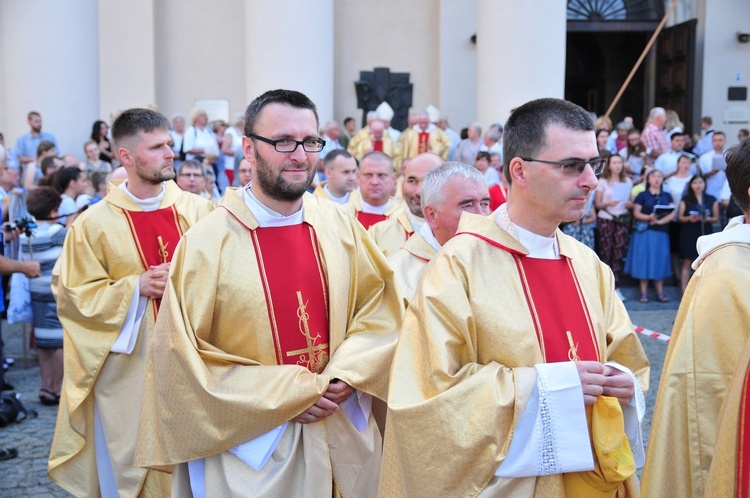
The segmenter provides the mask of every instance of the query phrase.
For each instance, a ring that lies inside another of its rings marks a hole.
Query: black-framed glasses
[[[602,174],[606,159],[600,157],[589,159],[581,160],[550,161],[531,158],[520,157],[523,161],[532,162],[537,162],[559,166],[562,174],[568,177],[573,177],[580,176],[585,169],[586,165],[590,166],[597,177]]]
[[[318,138],[309,138],[302,141],[299,141],[291,139],[284,139],[274,140],[251,133],[250,137],[272,145],[277,152],[286,153],[292,153],[301,145],[306,153],[317,153],[321,151],[325,145],[325,140]]]

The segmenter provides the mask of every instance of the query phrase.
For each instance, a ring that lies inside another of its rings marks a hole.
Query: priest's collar
[[[165,183],[163,181],[161,192],[156,196],[144,199],[141,199],[135,196],[127,187],[128,180],[127,179],[118,185],[118,188],[132,201],[136,204],[144,211],[148,212],[157,210],[165,197],[166,191]]]
[[[521,227],[513,222],[508,215],[507,204],[504,204],[495,211],[494,217],[499,226],[502,228],[523,245],[529,252],[528,257],[540,259],[559,259],[560,255],[559,244],[556,233],[551,237],[542,236],[529,231]]]
[[[418,133],[429,133],[433,131],[436,127],[433,123],[429,124],[426,130],[422,130],[420,126],[416,123],[413,127],[413,130],[417,132]]]
[[[437,251],[439,251],[441,247],[439,243],[436,239],[432,231],[430,226],[425,222],[419,230],[418,229],[419,233],[428,245]]]
[[[360,200],[362,212],[372,214],[384,215],[390,206],[393,200],[392,198],[389,198],[388,202],[381,206],[375,206],[371,205],[364,201],[364,200],[360,195]]]
[[[245,204],[261,227],[277,227],[295,225],[303,222],[304,214],[304,200],[301,208],[295,213],[289,216],[285,216],[269,208],[254,196],[250,189],[252,182],[244,187],[237,190],[238,195],[242,198]]]
[[[406,215],[411,225],[415,232],[420,231],[424,225],[426,225],[425,219],[416,215],[412,213],[408,206],[406,210]]]
[[[330,198],[335,202],[339,204],[345,204],[349,199],[351,192],[347,192],[344,196],[340,197],[335,196],[330,190],[327,183],[323,185],[323,189]]]

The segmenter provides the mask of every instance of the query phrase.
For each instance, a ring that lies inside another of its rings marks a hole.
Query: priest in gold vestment
[[[380,222],[398,217],[405,208],[403,200],[395,199],[391,194],[395,180],[395,172],[393,168],[393,162],[391,157],[381,152],[370,152],[361,161],[358,173],[359,185],[359,195],[352,196],[351,200],[346,204],[345,209],[360,222],[365,229],[369,229],[373,225]]]
[[[157,326],[163,341],[154,345],[149,361],[136,464],[172,470],[175,496],[206,493],[216,496],[368,497],[377,493],[382,441],[371,411],[372,397],[385,398],[389,380],[388,374],[403,308],[390,268],[359,223],[333,204],[304,192],[311,183],[317,158],[317,119],[314,104],[296,91],[276,90],[263,94],[248,106],[243,151],[253,165],[253,182],[246,188],[228,191],[220,208],[191,230],[179,246]]]
[[[50,454],[48,472],[51,479],[75,496],[168,496],[170,488],[168,476],[133,466],[146,356],[151,345],[153,325],[167,276],[168,266],[180,237],[200,218],[213,209],[210,203],[196,195],[182,191],[174,182],[173,153],[169,147],[169,121],[161,115],[145,109],[131,109],[123,113],[113,124],[113,138],[128,178],[124,183],[112,183],[106,197],[81,215],[69,229],[62,253],[53,272],[53,288],[56,292],[59,317],[64,329],[64,380],[55,433]]]
[[[750,211],[750,141],[746,140],[727,152],[727,177],[732,194],[745,215],[732,219],[724,231],[699,238],[697,244],[699,256],[692,266],[697,270],[688,285],[676,318],[659,385],[648,448],[647,461],[643,477],[643,493],[647,496],[730,496],[734,494],[717,494],[716,489],[707,484],[710,469],[717,477],[733,471],[734,465],[711,464],[718,457],[725,461],[728,455],[719,453],[716,434],[722,431],[724,444],[738,433],[736,426],[717,424],[722,403],[734,404],[734,408],[725,408],[727,418],[737,408],[738,398],[730,396],[728,389],[732,378],[744,375],[747,365],[739,360],[750,336],[750,306],[747,290],[750,285],[750,226],[747,222]],[[731,458],[737,458],[738,452],[729,450]]]
[[[367,128],[363,129],[360,133],[365,132],[359,140],[354,141],[347,147],[347,151],[360,162],[366,154],[373,151],[382,152],[393,158],[398,154],[397,145],[386,130],[384,122],[380,120],[375,120],[370,123]]]
[[[415,157],[419,154],[427,152],[431,152],[445,159],[447,159],[450,148],[450,140],[443,130],[432,124],[426,111],[423,111],[417,114],[417,123],[414,127],[405,129],[400,136],[398,146],[398,156],[396,159],[397,168],[404,159]]]
[[[505,496],[522,497],[579,496],[614,497],[639,496],[635,468],[644,460],[640,424],[645,408],[643,395],[648,383],[649,365],[622,302],[615,296],[613,275],[591,250],[556,229],[561,221],[582,217],[588,195],[595,189],[603,161],[598,156],[592,120],[584,109],[559,99],[540,99],[516,108],[507,123],[505,166],[511,185],[510,201],[488,217],[463,213],[456,236],[445,244],[425,270],[414,297],[407,308],[393,363],[380,490],[380,496]]]
[[[431,153],[425,153],[417,156],[409,161],[404,171],[403,198],[406,208],[396,217],[376,224],[370,227],[369,234],[386,257],[398,251],[414,233],[420,230],[425,222],[422,211],[421,200],[421,183],[427,173],[444,162],[441,157]]]
[[[423,270],[443,245],[455,235],[461,214],[465,212],[483,215],[489,215],[489,195],[483,175],[474,167],[459,162],[448,162],[429,171],[421,183],[420,193],[421,211],[424,215],[425,222],[419,231],[415,232],[400,249],[388,257],[388,261],[393,269],[406,306],[413,297]],[[373,227],[374,228],[389,222],[383,222]]]

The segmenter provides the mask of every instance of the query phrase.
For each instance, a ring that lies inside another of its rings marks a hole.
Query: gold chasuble
[[[405,306],[408,307],[410,301],[413,297],[423,270],[427,264],[435,255],[437,251],[425,241],[420,232],[416,232],[403,246],[403,247],[388,257],[388,261],[393,269],[403,297]]]
[[[727,240],[724,244],[710,250],[705,257],[702,250],[697,269],[686,289],[676,317],[659,384],[650,433],[642,488],[644,496],[702,496],[712,491],[705,485],[712,460],[719,455],[714,446],[717,436],[717,419],[730,382],[736,372],[738,361],[750,335],[750,298],[748,294],[750,283],[750,225],[740,225],[699,239],[699,248],[704,240]]]
[[[705,497],[710,498],[720,498],[729,497],[746,498],[750,496],[750,342],[748,342],[742,354],[733,378],[728,388],[717,424],[717,435],[714,455],[708,474]]]
[[[491,217],[463,213],[456,236],[447,242],[424,270],[420,284],[407,309],[393,363],[380,490],[381,497],[443,496],[458,497],[557,497],[566,495],[566,476],[588,474],[579,473],[509,478],[494,475],[508,454],[516,427],[537,384],[536,364],[582,360],[614,361],[631,369],[645,391],[648,385],[649,364],[622,302],[615,296],[613,275],[591,250],[558,231],[560,260],[532,260],[527,249]],[[637,478],[633,475],[609,495],[621,498],[638,495]],[[592,445],[590,438],[580,441],[581,447]],[[554,423],[565,424],[564,418]]]
[[[190,496],[197,462],[201,462],[207,496],[298,497],[368,497],[377,494],[382,442],[372,414],[358,430],[342,409],[322,421],[306,424],[290,422],[323,396],[330,382],[340,379],[358,390],[352,397],[368,394],[384,400],[388,387],[390,365],[404,308],[389,266],[360,224],[334,204],[305,193],[301,223],[282,227],[261,226],[236,189],[229,189],[221,207],[187,233],[177,248],[156,329],[163,340],[153,344],[146,378],[136,459],[137,465],[173,471],[173,496]],[[279,428],[278,442],[266,462],[255,470],[233,453],[237,448]]]
[[[399,250],[414,233],[415,231],[407,214],[407,210],[404,209],[394,218],[372,225],[368,228],[368,232],[382,252],[387,257]]]
[[[53,481],[75,496],[99,497],[100,491],[94,440],[94,406],[98,407],[116,484],[122,496],[164,496],[169,494],[170,481],[162,474],[133,466],[145,364],[158,305],[155,300],[148,299],[132,352],[128,354],[110,352],[126,322],[127,314],[141,275],[150,266],[171,260],[181,235],[213,208],[206,200],[181,190],[173,181],[167,181],[163,200],[156,211],[145,212],[113,182],[106,197],[81,215],[69,229],[61,256],[53,271],[52,287],[56,294],[59,317],[64,329],[64,379],[54,438],[50,452],[48,474]]]
[[[437,127],[433,126],[431,130],[427,132],[418,131],[413,128],[404,130],[399,139],[398,154],[397,171],[404,159],[410,158],[424,152],[431,152],[447,160],[450,147],[450,140],[444,131]]]

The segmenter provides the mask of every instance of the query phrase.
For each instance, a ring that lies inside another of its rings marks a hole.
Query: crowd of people
[[[41,403],[61,405],[49,462],[49,477],[75,495],[191,495],[293,496],[308,488],[314,496],[392,496],[533,493],[584,495],[595,491],[630,497],[638,487],[634,469],[646,460],[640,433],[649,365],[622,303],[621,283],[624,272],[640,282],[641,302],[648,302],[648,281],[654,281],[657,301],[667,301],[662,284],[673,274],[685,292],[699,254],[695,243],[741,212],[726,174],[726,136],[704,116],[701,137],[689,137],[675,112],[654,108],[640,133],[627,118],[616,125],[559,99],[538,99],[515,109],[505,126],[472,123],[457,133],[435,107],[411,113],[404,131],[392,128],[393,109],[383,102],[358,132],[354,118],[320,124],[314,103],[298,92],[277,89],[259,96],[235,122],[211,121],[203,108],[168,119],[152,109],[130,109],[118,114],[111,125],[97,120],[83,144],[84,162],[58,152],[54,135],[43,131],[40,113],[28,113],[30,133],[18,138],[14,149],[0,147],[1,184],[6,200],[19,191],[36,226],[18,235],[21,249],[18,263],[0,261],[0,272],[20,272],[30,278],[35,347],[39,350]],[[617,465],[579,441],[598,438],[591,417],[618,427]],[[498,315],[497,296],[510,306]]]

